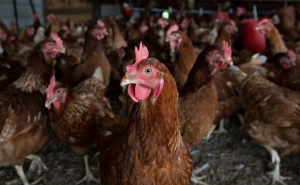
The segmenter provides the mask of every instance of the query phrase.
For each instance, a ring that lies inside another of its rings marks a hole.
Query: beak
[[[256,30],[261,30],[261,27],[260,26],[256,26],[255,29]]]
[[[62,46],[58,48],[57,51],[61,53],[65,53],[65,48]]]
[[[46,100],[45,105],[46,108],[50,109],[51,104],[57,99],[55,98],[50,97],[48,98],[47,96]]]
[[[127,77],[128,76],[124,75],[120,82],[120,86],[124,86],[129,84],[136,83],[131,79],[127,78]]]
[[[225,60],[225,64],[226,63],[230,66],[234,65],[233,64],[233,62],[231,58],[227,60]]]
[[[165,39],[165,42],[169,42],[170,40],[167,36]]]

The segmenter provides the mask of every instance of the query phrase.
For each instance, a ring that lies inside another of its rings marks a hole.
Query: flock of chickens
[[[118,23],[111,15],[104,22],[100,20],[96,22],[88,21],[81,25],[76,25],[70,20],[64,22],[51,14],[47,16],[47,26],[42,26],[37,15],[33,15],[33,25],[22,29],[18,34],[14,23],[9,29],[0,21],[1,62],[0,67],[0,132],[0,166],[13,165],[24,185],[30,185],[22,168],[25,158],[32,160],[29,170],[47,170],[46,166],[35,153],[42,147],[47,139],[46,125],[50,124],[60,142],[68,146],[77,154],[83,156],[87,175],[77,183],[93,181],[104,184],[188,184],[192,182],[201,183],[201,179],[193,172],[193,162],[190,152],[192,148],[204,139],[209,139],[215,128],[219,125],[219,133],[226,132],[223,127],[225,118],[238,114],[244,129],[253,141],[267,149],[275,166],[272,176],[273,183],[279,182],[283,184],[285,178],[280,175],[280,157],[295,152],[300,152],[300,77],[297,71],[300,65],[298,52],[299,38],[298,29],[291,24],[285,14],[274,15],[281,20],[275,25],[269,18],[262,19],[256,28],[257,32],[264,34],[269,44],[263,55],[253,53],[241,47],[241,20],[252,16],[244,9],[238,8],[227,21],[210,21],[204,16],[189,16],[180,11],[167,19],[154,15],[145,14],[142,18],[132,17],[123,24]],[[87,153],[95,143],[99,151],[100,180],[94,178],[89,168]],[[109,95],[117,91],[122,110],[127,117],[121,116],[112,110]]]

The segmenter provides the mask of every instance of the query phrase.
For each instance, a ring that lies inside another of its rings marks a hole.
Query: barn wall
[[[33,15],[29,2],[29,0],[16,0],[17,8],[18,11],[19,25],[20,28],[27,26],[32,25],[33,21],[32,20],[32,13]],[[14,11],[13,4],[13,0],[0,0],[0,18],[9,28],[10,22],[15,22]],[[34,6],[37,13],[41,18],[42,24],[43,22],[43,18],[44,14],[43,7],[43,0],[32,0]]]

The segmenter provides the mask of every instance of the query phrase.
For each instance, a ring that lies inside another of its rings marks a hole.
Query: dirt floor
[[[270,156],[267,151],[263,148],[254,144],[245,134],[236,116],[225,121],[225,127],[229,132],[218,136],[214,134],[209,141],[203,141],[196,146],[192,152],[195,167],[204,168],[197,176],[203,176],[203,182],[210,185],[263,185],[272,184],[265,172],[273,170],[273,166],[270,161]],[[59,143],[49,125],[49,139],[44,146],[38,153],[49,169],[39,176],[34,173],[25,174],[31,182],[40,178],[42,179],[36,184],[45,185],[74,185],[85,175],[83,158],[74,154],[69,148]],[[282,158],[281,163],[281,171],[282,175],[292,177],[292,180],[285,180],[286,184],[293,185],[300,184],[300,178],[299,174],[300,168],[300,155],[294,154]],[[16,172],[13,167],[0,167],[0,185],[17,178],[9,184],[21,184]],[[94,155],[97,151],[94,147],[89,154],[89,163],[95,177],[99,178],[98,164],[97,159]],[[26,173],[31,161],[26,161],[24,168]],[[97,183],[90,183],[92,185]]]

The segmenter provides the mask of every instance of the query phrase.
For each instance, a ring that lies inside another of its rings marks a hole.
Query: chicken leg
[[[242,115],[238,113],[237,115],[242,125],[244,125],[244,119]]]
[[[37,167],[38,173],[38,175],[40,175],[43,169],[44,170],[48,170],[47,166],[45,165],[39,156],[31,154],[32,155],[29,155],[25,158],[32,160],[31,164],[28,171],[30,171],[30,172],[35,170]]]
[[[216,126],[217,125],[213,124],[210,129],[208,133],[205,138],[207,140],[209,140],[216,127]]]
[[[225,118],[224,118],[222,119],[221,120],[219,124],[219,129],[215,131],[215,129],[217,125],[215,124],[213,124],[205,138],[207,140],[209,140],[212,134],[215,133],[219,135],[223,133],[227,133],[229,131],[225,130],[224,125]]]
[[[193,170],[191,180],[192,183],[195,184],[208,185],[207,183],[202,181],[202,179],[206,178],[206,175],[199,177],[196,175],[198,174],[205,170],[209,168],[209,164],[207,163],[205,164],[201,167],[197,167]]]
[[[228,131],[224,128],[224,124],[225,120],[226,119],[228,118],[223,118],[223,120],[222,118],[219,125],[219,129],[218,130],[213,133],[215,133],[219,135],[223,133],[228,133]]]
[[[90,170],[88,162],[88,155],[86,155],[85,154],[84,159],[86,174],[80,181],[76,183],[76,185],[80,184],[85,181],[87,182],[88,185],[91,181],[97,182],[95,183],[100,183],[100,181],[94,178]]]
[[[18,165],[16,165],[14,166],[16,170],[18,175],[19,175],[20,178],[23,183],[23,185],[29,185],[29,183],[27,179],[23,170],[23,167]]]
[[[278,182],[283,185],[287,185],[286,184],[283,180],[288,179],[290,179],[290,177],[284,177],[280,175],[280,158],[276,150],[271,147],[272,146],[267,145],[265,146],[263,146],[267,149],[271,156],[271,159],[272,163],[275,163],[275,167],[274,171],[268,173],[271,177],[272,175],[272,184],[276,184],[274,183]]]

